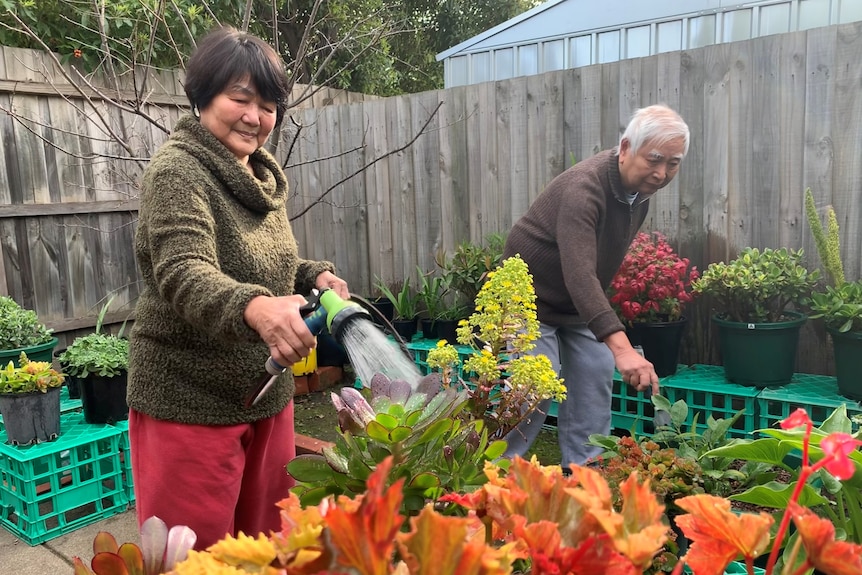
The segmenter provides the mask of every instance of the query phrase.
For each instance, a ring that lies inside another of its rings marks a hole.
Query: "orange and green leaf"
[[[820,571],[833,575],[859,575],[862,571],[862,545],[839,541],[835,541],[835,531],[834,526],[829,520],[820,518],[816,514],[794,502],[789,502],[788,511],[791,515],[803,544],[809,565]]]
[[[338,560],[342,565],[353,567],[360,575],[384,575],[388,572],[395,545],[395,537],[402,525],[405,518],[398,513],[402,499],[403,478],[397,481],[388,489],[385,488],[386,478],[392,466],[392,458],[388,456],[369,477],[367,483],[367,490],[357,505],[348,505],[343,497],[338,499],[338,504],[325,515],[324,520],[329,529],[329,536],[339,553]]]
[[[765,513],[755,514],[748,513],[739,515],[732,513],[729,500],[709,495],[702,494],[680,498],[675,502],[678,506],[689,513],[675,518],[676,523],[693,543],[686,555],[686,562],[699,575],[722,575],[727,564],[739,555],[747,559],[758,557],[767,549],[770,541],[770,529],[773,523],[772,517]]]

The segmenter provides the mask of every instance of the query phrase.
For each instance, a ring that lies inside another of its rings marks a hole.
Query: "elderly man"
[[[650,198],[674,178],[689,147],[689,128],[679,115],[665,105],[654,105],[636,111],[616,147],[580,162],[553,179],[509,233],[503,257],[520,254],[533,274],[541,333],[533,353],[547,355],[568,388],[567,398],[558,408],[558,431],[564,469],[573,463],[581,465],[601,451],[586,444],[591,434],[610,434],[612,377],[615,365],[626,383],[640,391],[658,392],[658,378],[651,364],[633,349],[605,293],[648,211]],[[509,436],[507,456],[524,455],[540,431],[549,403],[545,404]]]

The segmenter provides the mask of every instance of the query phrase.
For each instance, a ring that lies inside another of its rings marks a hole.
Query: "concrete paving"
[[[110,532],[120,544],[127,542],[139,543],[139,539],[135,509],[130,510],[76,530],[64,535],[50,540],[40,545],[31,546],[20,540],[8,530],[0,526],[0,575],[73,575],[73,557],[78,556],[89,566],[89,561],[92,557],[92,543],[95,536],[100,530]]]

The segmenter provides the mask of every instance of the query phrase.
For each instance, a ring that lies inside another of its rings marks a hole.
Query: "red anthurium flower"
[[[765,551],[770,541],[770,528],[773,523],[772,517],[765,513],[736,515],[731,510],[729,501],[723,498],[701,494],[681,498],[676,501],[677,505],[690,513],[676,517],[676,523],[693,543],[685,557],[687,563],[697,575],[722,575],[727,564],[741,554],[745,558],[755,558]]]
[[[860,446],[862,446],[862,442],[845,433],[834,433],[821,440],[820,446],[826,456],[823,461],[823,464],[828,471],[839,480],[846,480],[852,478],[856,470],[854,463],[847,457]]]
[[[788,509],[796,526],[806,552],[808,565],[818,570],[831,575],[859,575],[862,571],[862,545],[855,544],[834,540],[835,533],[833,524],[829,520],[820,518],[810,510],[792,501],[788,505]]]
[[[814,425],[806,412],[803,408],[799,408],[788,417],[780,422],[780,427],[785,430],[791,429],[797,427]]]

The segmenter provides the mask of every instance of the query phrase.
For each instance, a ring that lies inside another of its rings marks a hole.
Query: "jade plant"
[[[63,375],[54,370],[49,362],[30,361],[22,351],[19,358],[19,366],[15,366],[11,361],[0,372],[0,393],[8,394],[32,393],[37,392],[46,393],[49,389],[61,387],[64,380]]]
[[[52,331],[40,322],[35,311],[25,309],[9,296],[0,296],[0,350],[16,350],[20,348],[31,347],[47,343],[53,339]]]
[[[462,321],[457,331],[459,343],[472,348],[473,352],[462,364],[458,350],[442,341],[428,353],[427,362],[430,368],[439,370],[444,386],[466,390],[469,396],[468,417],[485,420],[490,438],[503,438],[546,399],[561,401],[565,398],[566,388],[556,374],[547,356],[530,354],[539,333],[532,279],[525,263],[518,255],[505,260],[499,268],[489,273],[487,282],[481,287],[475,302],[475,312],[466,320]],[[471,382],[460,381],[458,373],[475,373]]]
[[[721,262],[711,263],[699,278],[692,283],[694,293],[712,296],[720,318],[729,321],[748,323],[772,323],[782,321],[786,312],[792,308],[798,309],[807,303],[809,294],[813,291],[820,276],[819,271],[808,271],[803,262],[803,250],[795,250],[766,248],[762,250],[750,247],[745,249],[734,259],[727,263]]]

